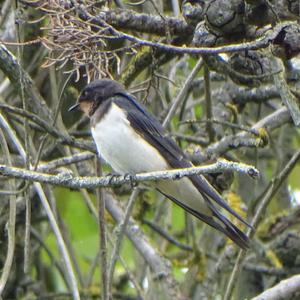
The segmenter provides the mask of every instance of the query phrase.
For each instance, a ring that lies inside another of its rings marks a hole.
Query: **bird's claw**
[[[124,176],[125,181],[126,180],[129,180],[130,184],[132,189],[137,186],[136,178],[135,175],[128,173],[127,172]]]
[[[112,184],[115,178],[119,177],[120,175],[121,174],[113,173],[108,173],[107,176],[110,176],[109,180],[109,184]]]

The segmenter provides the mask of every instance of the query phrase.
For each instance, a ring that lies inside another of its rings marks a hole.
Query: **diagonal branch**
[[[33,122],[39,126],[52,136],[60,140],[62,144],[64,144],[79,148],[80,149],[88,150],[92,152],[96,152],[95,149],[94,145],[85,141],[76,139],[70,136],[65,132],[61,132],[63,131],[56,128],[56,127],[51,125],[52,121],[51,120],[51,124],[48,120],[44,120],[43,118],[39,117],[39,114],[32,113],[23,109],[8,105],[4,103],[0,103],[0,109],[1,109],[9,113],[12,113],[23,117],[27,119],[31,122]]]
[[[16,58],[4,45],[0,43],[0,68],[3,72],[9,79],[14,86],[17,92],[20,92],[21,90],[19,86],[20,81],[23,83],[25,96],[33,101],[28,101],[29,106],[35,113],[41,115],[42,113],[43,118],[47,121],[51,121],[51,113],[45,101],[38,90],[33,80],[27,72],[20,65]]]
[[[72,293],[73,299],[80,300],[80,297],[76,279],[71,262],[70,257],[61,233],[54,215],[50,206],[46,195],[43,189],[41,184],[37,182],[34,182],[34,187],[39,197],[48,217],[51,226],[57,241],[58,247],[62,256],[66,271],[66,276]],[[0,113],[0,123],[1,127],[5,130],[16,147],[23,160],[25,160],[26,156],[25,150],[10,126]]]
[[[297,299],[293,297],[297,294],[299,294],[300,288],[300,275],[296,275],[284,280],[283,280],[273,287],[265,291],[259,295],[251,299],[254,300],[271,300],[278,299],[276,300],[293,299]]]
[[[218,157],[228,151],[232,149],[236,149],[242,147],[257,147],[266,144],[264,139],[267,139],[267,136],[258,137],[256,136],[253,138],[252,134],[248,132],[241,132],[234,135],[224,136],[221,140],[208,146],[201,154],[193,155],[192,160],[199,162],[205,161],[213,157]],[[291,119],[289,112],[286,107],[282,107],[270,114],[265,117],[252,126],[251,129],[256,130],[264,129],[269,132],[281,126],[286,123],[288,123]]]
[[[248,231],[246,236],[251,237],[254,235],[254,229],[257,228],[267,207],[282,184],[286,179],[296,165],[300,158],[300,150],[298,150],[292,157],[285,167],[276,177],[272,179],[269,186],[263,196],[260,204],[252,220],[251,225],[252,226]],[[243,262],[246,256],[246,251],[240,250],[234,268],[232,272],[227,286],[225,295],[223,300],[228,300],[230,299],[238,277]],[[280,299],[286,299],[284,298],[277,298]],[[265,299],[264,297],[260,299]]]
[[[142,256],[146,261],[149,266],[154,273],[154,279],[158,280],[164,287],[165,293],[161,299],[171,299],[176,300],[183,299],[178,287],[178,284],[173,277],[170,266],[170,262],[159,254],[157,250],[151,245],[144,234],[136,223],[131,219],[130,219],[126,228],[126,233],[128,237]],[[125,215],[121,208],[118,206],[117,202],[112,195],[106,192],[105,196],[105,205],[107,210],[118,223],[118,224],[122,224],[125,219]]]
[[[298,99],[294,96],[289,87],[286,81],[284,74],[284,71],[273,75],[275,86],[276,86],[282,100],[288,109],[291,116],[295,125],[295,126],[299,127],[300,125],[300,110],[299,103]],[[274,61],[280,66],[282,70],[284,70],[283,63],[278,59]]]

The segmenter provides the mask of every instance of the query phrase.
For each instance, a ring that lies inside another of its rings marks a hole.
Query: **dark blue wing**
[[[127,117],[132,127],[149,143],[155,148],[156,148],[169,164],[171,168],[186,168],[194,166],[186,157],[181,149],[174,140],[167,136],[164,129],[157,119],[151,114],[129,94],[124,93],[120,93],[118,97],[114,97],[112,101],[127,112]],[[233,215],[242,222],[251,228],[251,226],[231,208],[208,182],[201,176],[193,175],[195,176],[190,176],[190,179],[201,194],[206,196],[213,200]],[[123,101],[125,96],[127,101]]]
[[[191,166],[191,163],[187,161],[183,152],[176,142],[167,135],[164,129],[158,120],[151,114],[147,111],[145,107],[136,101],[134,97],[128,94],[123,93],[119,96],[125,97],[128,101],[125,101],[121,98],[114,98],[114,102],[120,107],[124,109],[127,113],[128,120],[136,131],[142,136],[162,154],[170,165],[171,167],[176,168],[183,167],[182,164],[178,164],[180,160],[185,160],[185,167]]]

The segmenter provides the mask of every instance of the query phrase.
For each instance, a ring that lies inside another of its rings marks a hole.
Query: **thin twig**
[[[122,242],[126,229],[128,222],[132,212],[135,201],[139,193],[139,189],[135,188],[132,193],[128,201],[125,212],[124,218],[120,224],[119,224],[116,235],[116,240],[112,251],[110,264],[109,269],[109,275],[108,279],[109,285],[109,290],[111,291],[115,266],[119,255],[119,250],[120,252]]]
[[[203,152],[200,156],[196,154],[194,159],[198,162],[204,161],[214,156],[218,157],[223,154],[227,151],[231,149],[236,149],[243,146],[250,147],[259,147],[262,141],[262,145],[266,144],[262,139],[258,140],[257,138],[251,140],[248,132],[241,132],[234,135],[224,136],[221,140],[208,146]],[[282,107],[263,118],[251,127],[251,131],[252,130],[256,131],[260,129],[264,129],[268,132],[273,130],[287,123],[291,120],[290,115],[286,107]],[[267,139],[267,136],[263,137]]]
[[[180,15],[180,10],[179,1],[177,0],[172,0],[172,7],[174,16],[177,17]]]
[[[80,287],[83,287],[84,283],[84,278],[83,273],[80,267],[79,262],[76,256],[76,253],[74,248],[74,244],[72,244],[72,238],[68,229],[65,223],[58,210],[55,209],[55,216],[58,221],[58,224],[67,249],[73,266],[77,276]],[[50,203],[54,203],[55,199],[51,199]],[[51,197],[50,195],[49,198]]]
[[[46,122],[51,120],[51,113],[45,101],[38,90],[38,89],[33,80],[29,75],[19,64],[15,57],[4,45],[0,43],[0,68],[4,73],[10,80],[10,82],[14,85],[17,92],[21,92],[19,85],[20,79],[20,74],[22,74],[25,96],[32,100],[28,102],[32,111],[39,115],[42,115]]]
[[[72,294],[74,299],[76,300],[80,300],[80,296],[77,284],[76,279],[71,262],[66,246],[63,239],[59,228],[45,194],[40,183],[35,182],[34,185],[35,188],[43,206],[46,212],[51,226],[57,241],[58,247],[62,255],[63,260],[65,264],[66,270],[65,274],[67,277]]]
[[[155,223],[148,220],[143,220],[143,223],[147,225],[152,229],[159,234],[168,241],[172,244],[173,244],[179,248],[182,249],[186,251],[192,251],[193,249],[191,246],[184,244],[177,240],[173,237],[167,232],[165,230]]]
[[[2,271],[2,274],[0,280],[0,297],[1,297],[9,277],[13,261],[15,250],[15,234],[16,212],[16,195],[9,195],[9,219],[7,225],[8,242],[7,253]],[[6,159],[9,165],[11,165],[11,160],[9,150],[1,126],[2,128],[1,119],[0,122],[0,146],[1,144]],[[14,190],[16,189],[15,180],[11,178],[10,183],[10,189]]]
[[[59,228],[45,194],[43,189],[40,183],[34,181],[34,187],[36,191],[47,214],[50,224],[52,228],[57,241],[58,247],[62,255],[63,259],[65,263],[66,270],[65,274],[68,280],[72,294],[74,299],[80,300],[80,297],[77,285],[76,280],[69,255],[63,239]],[[0,123],[14,143],[24,161],[26,158],[26,154],[23,147],[8,123],[6,121],[0,113]]]
[[[26,208],[25,213],[25,224],[24,247],[24,273],[27,274],[30,268],[30,238],[31,216],[31,202],[28,196],[27,188],[24,191],[25,204]],[[24,111],[28,111],[28,100],[26,97],[25,99],[24,79],[21,62],[22,62],[23,50],[19,44],[17,47],[17,56],[20,67],[18,71],[19,71],[19,75],[20,95],[22,102],[22,107]],[[29,168],[29,124],[28,119],[24,118],[23,121],[24,133],[24,140],[25,144],[24,146],[26,154],[26,158],[25,165],[28,170]],[[15,14],[15,26],[17,34],[17,42],[19,43],[23,42],[23,37],[20,24],[16,19],[17,16]],[[16,0],[14,3],[14,10],[17,11],[20,9]]]
[[[148,240],[137,224],[130,218],[126,229],[126,233],[128,237],[145,260],[150,267],[154,274],[155,278],[159,278],[160,282],[164,288],[166,295],[162,295],[162,299],[169,299],[176,300],[183,299],[178,287],[178,285],[174,278],[173,278],[170,266],[170,262],[162,256],[159,253],[148,241]],[[125,217],[124,213],[112,195],[106,192],[105,199],[106,207],[108,211],[112,216],[119,224],[122,223]]]
[[[192,120],[188,120],[180,122],[180,126],[182,124],[186,124],[205,123],[214,123],[230,127],[230,128],[239,129],[239,130],[248,132],[254,135],[259,136],[259,132],[256,129],[245,126],[241,124],[231,123],[231,122],[214,119],[200,120],[194,119],[190,119]]]
[[[172,103],[167,115],[164,120],[163,125],[165,127],[167,127],[181,102],[183,101],[186,94],[189,90],[192,83],[195,77],[196,76],[203,65],[203,60],[199,59],[196,65],[193,69],[189,75],[181,88],[181,89],[176,98]]]
[[[74,154],[70,156],[61,157],[57,159],[54,159],[48,162],[43,163],[45,162],[39,164],[37,170],[40,171],[48,171],[57,169],[63,166],[65,166],[92,159],[95,155],[95,154],[90,152],[84,151],[86,152],[82,152]]]
[[[87,275],[85,279],[84,285],[84,289],[88,289],[92,283],[93,277],[96,270],[99,265],[100,255],[100,250],[99,250],[91,263],[91,265],[87,273]]]
[[[109,280],[108,273],[107,250],[107,236],[106,232],[105,209],[105,203],[103,189],[99,188],[96,191],[97,198],[98,216],[98,223],[100,235],[99,243],[100,255],[99,257],[100,261],[101,278],[102,286],[102,300],[109,300]],[[102,176],[102,169],[100,161],[96,158],[95,160],[97,176]]]
[[[209,143],[207,139],[201,137],[197,137],[193,135],[187,135],[179,133],[172,133],[171,136],[177,138],[177,139],[187,141],[189,143],[198,144],[202,146],[208,146]]]
[[[41,127],[49,134],[56,138],[60,139],[62,143],[81,149],[88,150],[96,153],[95,147],[91,144],[86,143],[86,142],[75,139],[67,134],[65,131],[63,132],[50,124],[52,123],[48,121],[43,119],[37,114],[32,113],[22,109],[18,108],[2,103],[0,103],[0,108],[11,113],[14,113],[21,116],[26,118],[31,122],[33,122],[37,124]]]
[[[43,237],[41,237],[37,230],[35,230],[32,226],[31,228],[31,235],[32,235],[34,239],[36,239],[41,246],[45,251],[50,259],[52,265],[53,265],[57,268],[59,273],[60,273],[62,279],[67,286],[68,284],[68,282],[66,280],[64,273],[64,271],[61,265],[55,258],[52,252],[47,245],[44,240]]]
[[[132,273],[122,257],[122,256],[119,255],[119,257],[120,261],[128,276],[130,280],[134,286],[138,295],[141,299],[142,300],[145,298],[142,289],[134,277]],[[84,286],[86,287],[84,288],[88,288],[91,284],[93,277],[95,271],[100,257],[100,251],[98,251],[93,261],[89,271],[88,274],[87,279]],[[113,242],[111,236],[108,234],[107,233],[108,240],[111,245],[113,245]]]
[[[12,1],[10,0],[5,0],[5,1],[2,5],[0,15],[0,27],[1,29],[3,25],[7,18],[8,18],[10,9],[12,4]]]
[[[24,273],[27,274],[29,273],[30,269],[30,256],[31,252],[30,245],[30,237],[31,217],[31,202],[26,189],[24,191],[25,202],[26,206],[25,217],[25,227],[24,246]]]
[[[205,93],[206,113],[206,119],[209,120],[213,119],[212,102],[211,96],[210,79],[210,72],[207,66],[205,64],[204,69],[204,75],[205,89]],[[214,130],[211,122],[207,122],[206,127],[206,129],[208,133],[210,143],[212,143],[214,140]]]

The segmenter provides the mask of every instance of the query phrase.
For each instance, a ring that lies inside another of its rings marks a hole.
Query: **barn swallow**
[[[192,167],[193,165],[173,139],[169,137],[159,121],[138,102],[133,95],[129,94],[121,84],[113,80],[108,79],[94,80],[83,89],[76,104],[70,107],[69,111],[79,108],[82,112],[90,118],[91,132],[98,151],[103,159],[119,174],[130,174]],[[249,247],[249,238],[216,208],[221,207],[243,223],[250,226],[245,220],[236,213],[202,175],[194,175],[176,180],[162,180],[155,183],[156,190],[194,216],[218,230],[222,232],[244,250]]]

